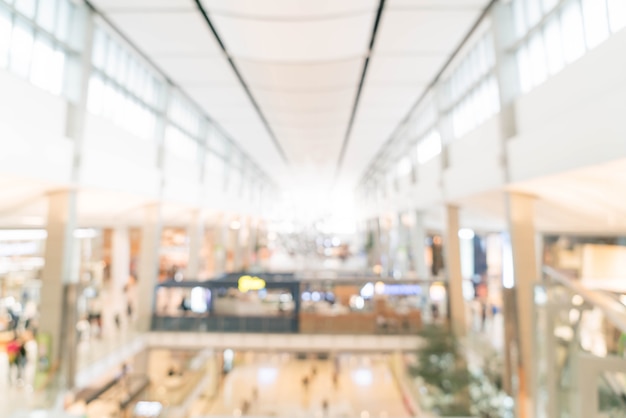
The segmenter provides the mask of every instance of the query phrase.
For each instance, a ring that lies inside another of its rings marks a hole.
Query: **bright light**
[[[436,302],[440,302],[444,300],[446,296],[446,290],[445,286],[441,283],[440,282],[436,282],[431,285],[431,286],[429,290],[430,299]]]
[[[302,296],[302,300],[305,301],[310,301],[311,299],[311,293],[309,292],[303,292]]]
[[[460,239],[469,240],[473,239],[475,235],[474,231],[472,229],[464,228],[463,228],[458,231],[458,236]]]
[[[74,231],[74,237],[77,238],[94,238],[98,235],[98,231],[94,229],[78,229]]]
[[[311,297],[312,301],[317,302],[321,300],[321,296],[319,292],[315,291],[316,292],[312,292]]]
[[[433,130],[427,135],[426,135],[422,141],[418,143],[417,148],[417,157],[419,164],[423,164],[429,161],[442,152],[442,144],[440,135],[438,131]]]
[[[191,289],[190,302],[190,307],[192,312],[197,313],[203,313],[207,311],[207,303],[205,295],[205,288],[199,287],[195,287]]]
[[[341,244],[341,240],[337,237],[333,237],[335,238],[332,238],[332,245],[335,246],[339,246]]]
[[[364,298],[371,298],[374,294],[375,289],[373,284],[372,283],[368,283],[363,286],[363,287],[360,292],[360,295]]]
[[[582,296],[578,295],[574,295],[571,301],[574,306],[581,306],[584,302],[584,300]]]
[[[240,229],[241,225],[240,222],[235,220],[230,223],[230,228],[234,230],[236,230]]]
[[[385,284],[381,281],[380,281],[375,284],[375,293],[378,295],[384,294],[385,292]]]
[[[232,349],[225,349],[223,355],[225,363],[226,362],[230,362],[232,361],[234,357],[234,353]]]

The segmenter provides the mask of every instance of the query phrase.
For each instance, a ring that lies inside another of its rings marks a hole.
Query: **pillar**
[[[42,272],[42,287],[41,291],[39,328],[41,333],[49,336],[51,344],[48,358],[50,366],[57,367],[61,374],[66,380],[67,387],[72,387],[76,368],[76,347],[77,343],[76,328],[76,293],[78,281],[78,271],[73,262],[75,248],[74,231],[76,223],[76,192],[72,190],[63,190],[50,193],[48,197],[47,234],[44,257],[45,263]]]
[[[158,281],[159,265],[159,251],[161,240],[162,225],[161,224],[161,209],[160,204],[155,203],[149,205],[144,208],[144,221],[142,228],[140,256],[138,272],[137,295],[135,299],[137,315],[137,329],[141,331],[146,331],[150,328],[155,292],[154,288]]]
[[[379,249],[380,255],[381,274],[383,277],[387,277],[390,269],[389,250],[390,245],[389,245],[388,222],[384,217],[379,217],[377,222],[378,226]]]
[[[213,253],[214,257],[214,277],[224,274],[226,270],[226,257],[227,253],[226,249],[228,226],[224,217],[220,217],[217,221],[214,227],[214,249]]]
[[[117,314],[122,318],[126,317],[128,298],[129,294],[125,294],[124,288],[128,283],[130,275],[130,259],[131,255],[130,248],[130,236],[128,227],[117,227],[112,230],[111,261],[111,301],[113,308],[109,314],[113,317]]]
[[[199,276],[200,264],[200,260],[205,231],[204,224],[204,217],[202,212],[199,208],[192,211],[191,219],[187,229],[188,243],[189,241],[188,248],[189,250],[187,267],[185,273],[185,279],[197,280]]]
[[[512,326],[516,329],[517,337],[517,347],[512,347],[509,340],[505,346],[505,350],[514,350],[518,352],[518,412],[518,416],[526,418],[534,416],[534,342],[534,286],[538,283],[539,272],[534,221],[534,196],[515,193],[508,193],[506,198],[510,244],[512,259],[512,279],[510,283],[514,288],[516,306],[514,314],[505,319],[507,325]]]
[[[414,214],[414,222],[412,227],[410,236],[413,264],[415,272],[418,278],[425,279],[429,277],[428,268],[425,257],[425,251],[426,229],[424,223],[424,214],[420,211],[416,211]]]
[[[444,244],[446,251],[446,262],[449,287],[450,316],[452,331],[459,337],[466,336],[465,301],[463,295],[463,281],[461,267],[460,240],[458,235],[459,227],[459,207],[448,205],[446,208],[447,229]]]

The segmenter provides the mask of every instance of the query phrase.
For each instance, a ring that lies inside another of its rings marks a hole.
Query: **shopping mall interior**
[[[406,417],[509,418],[626,418],[626,0],[0,0],[0,418],[200,418],[211,417],[402,418]]]

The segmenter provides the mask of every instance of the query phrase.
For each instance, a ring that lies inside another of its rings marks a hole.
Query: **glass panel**
[[[55,31],[57,39],[61,40],[63,42],[68,42],[69,40],[70,29],[71,21],[72,7],[67,0],[59,0],[59,3],[57,13],[56,31]]]
[[[57,6],[57,0],[40,0],[38,10],[37,17],[37,21],[38,25],[50,33],[54,33],[55,25],[55,13]]]
[[[12,24],[11,17],[8,11],[4,7],[0,7],[0,68],[5,68],[8,64],[8,58],[11,41]]]
[[[105,68],[106,63],[107,45],[108,40],[106,34],[100,29],[95,29],[94,32],[93,43],[92,58],[92,62],[95,67],[101,70]]]
[[[582,0],[583,12],[586,38],[588,48],[593,48],[608,38],[609,34],[609,27],[607,19],[607,12],[605,0]]]
[[[29,74],[31,56],[34,40],[33,30],[24,22],[17,19],[13,32],[11,40],[10,61],[10,67],[13,72],[22,77],[27,78]]]
[[[34,45],[31,68],[30,81],[36,86],[49,91],[55,83],[52,79],[54,75],[50,69],[54,56],[54,46],[49,40],[40,35],[38,35]]]
[[[15,0],[15,6],[16,10],[20,12],[32,20],[35,16],[36,10],[36,0]]]
[[[535,35],[530,39],[529,44],[528,52],[530,67],[532,70],[532,77],[533,85],[538,85],[545,81],[547,77],[546,55],[541,34],[540,33]]]
[[[531,28],[541,21],[542,13],[540,2],[540,0],[527,0],[527,13],[528,23]]]
[[[438,131],[432,130],[417,146],[417,156],[419,164],[423,164],[440,154],[442,148],[441,139]]]
[[[551,75],[555,74],[564,67],[564,62],[560,23],[558,19],[554,16],[547,24],[544,30],[544,36],[547,60],[548,60],[548,69]]]
[[[110,42],[108,46],[107,53],[106,68],[106,72],[109,77],[114,77],[117,67],[120,53],[120,49],[114,42]]]
[[[528,92],[532,87],[532,81],[529,63],[528,52],[526,47],[522,45],[518,50],[516,54],[516,58],[518,67],[518,71],[520,84],[520,89],[522,93]]]
[[[515,33],[518,39],[524,36],[527,32],[526,15],[525,13],[524,0],[513,0],[512,3],[513,13],[514,17]]]
[[[563,37],[564,55],[566,62],[570,63],[579,58],[585,53],[585,45],[582,16],[579,3],[575,1],[571,1],[567,3],[562,12],[561,19],[561,25]]]
[[[626,0],[608,0],[608,5],[610,25],[612,32],[616,32],[625,27],[626,27]]]

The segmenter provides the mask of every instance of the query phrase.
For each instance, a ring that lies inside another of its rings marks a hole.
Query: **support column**
[[[76,294],[78,279],[78,271],[73,262],[73,257],[75,240],[73,235],[76,223],[76,192],[72,190],[64,190],[51,193],[48,197],[47,234],[44,257],[45,263],[42,272],[42,282],[39,325],[41,333],[49,336],[51,343],[48,359],[52,368],[59,367],[60,375],[66,379],[66,387],[73,387],[76,364],[76,348],[77,344],[76,327]]]
[[[463,282],[461,268],[460,243],[458,234],[459,228],[459,207],[448,205],[446,208],[447,221],[446,230],[446,237],[444,244],[446,251],[446,260],[449,288],[450,311],[451,325],[453,331],[457,337],[463,337],[466,335],[465,302],[463,295]]]
[[[505,319],[508,325],[512,321],[516,328],[519,354],[518,369],[518,416],[526,418],[534,416],[534,343],[533,315],[534,311],[534,287],[539,277],[539,267],[536,249],[536,240],[534,222],[534,196],[514,193],[508,193],[506,198],[510,239],[510,247],[512,255],[513,272],[512,283],[515,290],[516,318],[510,317]],[[506,350],[511,349],[507,342]]]
[[[189,248],[188,261],[184,279],[189,279],[194,280],[198,279],[201,253],[205,230],[204,223],[204,217],[202,211],[199,209],[194,209],[192,213],[191,220],[187,229],[187,234],[189,241]]]
[[[426,263],[425,254],[425,249],[426,231],[424,223],[424,214],[420,211],[416,211],[415,214],[413,227],[411,231],[411,240],[412,256],[414,264],[414,269],[418,278],[425,279],[429,277],[428,267]]]
[[[118,227],[112,230],[112,234],[111,273],[111,302],[113,305],[113,312],[109,313],[114,317],[117,314],[121,318],[127,317],[126,313],[129,294],[124,294],[124,288],[128,283],[130,275],[130,235],[127,227]]]
[[[159,249],[161,241],[161,234],[162,230],[161,219],[161,207],[159,203],[154,203],[147,206],[144,210],[144,222],[142,230],[140,256],[138,274],[137,294],[135,298],[137,317],[137,329],[141,331],[145,331],[149,330],[154,302],[155,290],[154,288],[158,281],[159,263]]]
[[[381,272],[382,277],[388,277],[389,271],[390,262],[389,257],[389,243],[388,224],[385,218],[379,217],[377,222],[378,226],[378,230],[380,258]]]
[[[405,277],[409,269],[409,244],[410,226],[407,222],[406,215],[400,212],[397,217],[397,238],[394,265],[394,272],[400,274],[400,277]]]

